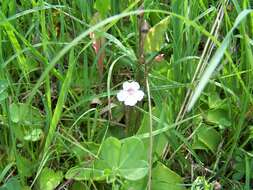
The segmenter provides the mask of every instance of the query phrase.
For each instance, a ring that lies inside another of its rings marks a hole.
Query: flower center
[[[135,91],[133,88],[129,88],[128,90],[127,88],[127,91],[129,95],[133,95]]]

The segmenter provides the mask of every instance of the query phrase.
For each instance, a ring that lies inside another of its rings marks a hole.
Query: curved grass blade
[[[73,71],[76,61],[74,57],[74,50],[71,50],[69,58],[69,65],[68,70],[61,89],[60,93],[52,119],[49,130],[46,140],[44,149],[45,151],[46,152],[50,145],[52,141],[54,136],[55,130],[59,121],[63,108],[68,91],[71,81]]]
[[[234,24],[232,28],[226,36],[221,45],[216,51],[209,64],[209,65],[203,74],[198,85],[197,86],[189,102],[187,109],[188,112],[192,109],[199,97],[200,96],[212,75],[222,59],[230,43],[232,36],[233,32],[246,16],[252,12],[253,10],[249,9],[241,12],[236,19]]]

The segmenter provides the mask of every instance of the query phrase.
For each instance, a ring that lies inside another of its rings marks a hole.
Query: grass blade
[[[244,18],[253,11],[249,9],[250,10],[245,10],[240,13],[235,21],[233,28],[232,28],[226,36],[221,45],[216,51],[207,68],[203,74],[198,85],[197,86],[189,102],[187,109],[188,113],[192,109],[199,97],[203,91],[209,80],[217,67],[222,59],[230,43],[230,42],[233,32]]]

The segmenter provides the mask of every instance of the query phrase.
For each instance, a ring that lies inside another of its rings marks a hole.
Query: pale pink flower
[[[144,93],[141,89],[140,91],[140,86],[138,82],[133,81],[131,82],[126,81],[126,82],[123,83],[123,90],[120,90],[117,95],[117,99],[120,101],[124,102],[125,105],[130,106],[134,106],[137,102],[142,100],[144,96]]]

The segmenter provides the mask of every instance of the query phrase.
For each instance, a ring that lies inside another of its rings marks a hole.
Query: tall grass
[[[124,0],[46,1],[2,0],[0,6],[0,189],[93,189],[97,190],[114,189],[180,189],[236,189],[252,190],[253,170],[253,126],[252,68],[253,70],[252,38],[253,32],[252,1],[248,0],[217,1],[195,0],[190,1],[164,0]],[[144,99],[134,107],[129,107],[118,101],[116,95],[124,81],[137,79],[145,93]],[[147,30],[143,30],[145,21],[148,26]]]

